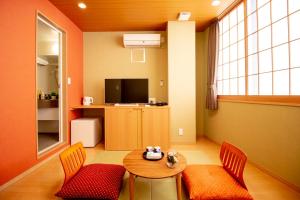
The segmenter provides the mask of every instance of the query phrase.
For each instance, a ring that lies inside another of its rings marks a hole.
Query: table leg
[[[176,180],[177,194],[177,199],[180,200],[182,199],[182,194],[181,190],[182,192],[181,179],[181,173],[180,173],[176,175]]]
[[[130,200],[134,200],[134,193],[135,179],[135,175],[131,173],[130,172],[129,179],[129,190]]]

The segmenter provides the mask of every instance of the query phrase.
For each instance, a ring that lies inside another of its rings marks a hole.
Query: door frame
[[[36,150],[38,159],[51,152],[67,142],[68,123],[67,106],[67,86],[66,82],[67,78],[66,76],[67,72],[66,66],[66,32],[54,23],[47,17],[43,14],[37,10],[36,17],[36,40],[35,38],[36,46],[36,53],[35,57],[37,60],[38,54],[38,44],[37,40],[38,28],[38,22],[41,21],[47,25],[51,28],[59,33],[59,47],[58,66],[59,92],[58,90],[59,96],[59,140],[58,142],[40,151],[38,149],[38,95],[36,91],[36,125],[35,129],[36,139]],[[36,62],[36,79],[35,88],[37,92],[38,80],[38,65]]]

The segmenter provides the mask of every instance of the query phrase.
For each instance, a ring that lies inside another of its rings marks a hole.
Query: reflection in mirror
[[[60,52],[61,40],[62,33],[48,22],[47,20],[39,16],[38,15],[37,26],[37,81],[36,85],[37,93],[37,125],[38,153],[42,153],[54,147],[62,141],[61,137],[60,118],[60,104],[61,92],[59,86],[60,86],[61,68],[60,60],[61,58]]]

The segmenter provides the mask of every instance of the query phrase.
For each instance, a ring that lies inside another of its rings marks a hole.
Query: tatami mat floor
[[[58,155],[27,176],[0,192],[0,199],[8,200],[11,199],[23,200],[44,199],[60,199],[53,196],[59,189],[63,182],[64,176]],[[289,187],[270,176],[264,173],[248,162],[245,171],[245,180],[251,195],[257,200],[300,200],[300,194]],[[137,178],[135,184],[135,199],[140,200],[176,200],[176,188],[175,179],[171,178],[166,179],[152,180],[141,178]],[[173,145],[172,148],[174,148],[186,157],[188,164],[200,163],[205,164],[220,164],[219,157],[219,150],[220,146],[204,138],[200,138],[195,145]],[[104,151],[103,144],[99,144],[94,148],[87,148],[87,159],[86,163],[111,163],[122,164],[123,157],[129,152],[125,151]],[[122,200],[129,200],[128,176],[127,172],[124,177],[123,186],[119,199]],[[183,199],[188,199],[185,193],[183,191]]]

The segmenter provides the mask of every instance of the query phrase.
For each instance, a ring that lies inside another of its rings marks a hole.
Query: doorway
[[[65,96],[64,88],[62,87],[64,82],[64,75],[63,54],[64,50],[63,39],[63,32],[52,23],[44,17],[38,14],[37,18],[36,45],[36,79],[37,101],[37,149],[38,155],[42,154],[54,148],[65,141],[63,123],[65,116],[64,108]]]

